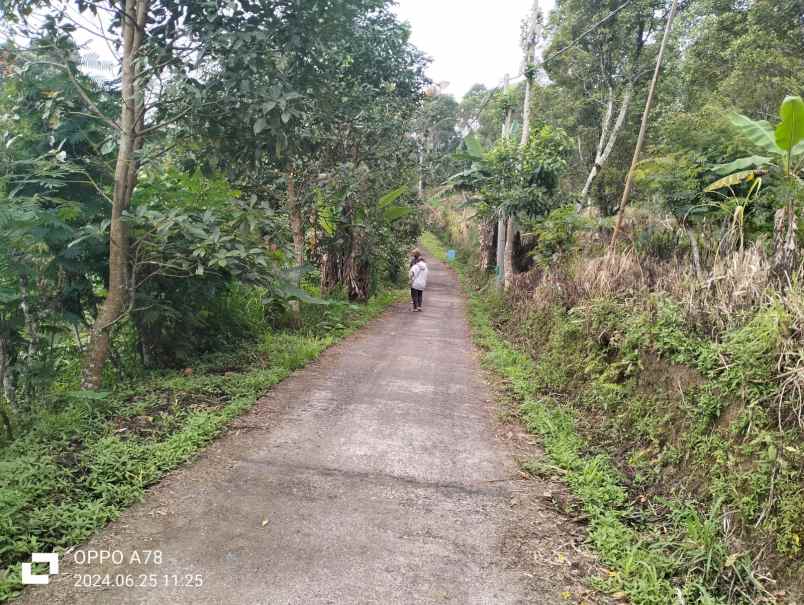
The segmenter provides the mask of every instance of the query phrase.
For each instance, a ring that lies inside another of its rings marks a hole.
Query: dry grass
[[[768,302],[773,294],[771,283],[771,269],[769,259],[760,245],[756,244],[717,259],[708,274],[702,278],[698,277],[689,265],[677,262],[662,273],[656,285],[656,291],[665,293],[671,298],[682,304],[686,310],[689,322],[700,331],[716,336],[744,321],[745,317]]]
[[[537,267],[527,273],[515,276],[515,285],[512,295],[516,302],[526,302],[540,307],[559,306],[568,309],[586,301],[598,298],[628,296],[647,289],[648,283],[644,270],[633,250],[629,250],[623,253],[615,253],[600,257],[577,257],[573,261],[557,263],[545,270]]]
[[[777,399],[777,406],[779,429],[790,425],[795,422],[800,428],[804,429],[804,288],[800,285],[802,280],[797,280],[799,285],[786,291],[783,296],[778,296],[778,301],[784,308],[791,318],[791,324],[789,333],[784,335],[777,367],[780,383],[779,395]]]
[[[757,243],[717,259],[706,275],[700,278],[685,259],[658,260],[649,258],[641,260],[633,248],[592,257],[583,256],[557,263],[547,269],[537,268],[517,276],[511,296],[514,307],[537,311],[556,306],[568,309],[602,298],[627,299],[637,304],[650,304],[651,295],[665,296],[679,303],[686,312],[686,321],[692,330],[718,340],[728,331],[743,325],[760,309],[776,305],[792,318],[790,332],[784,335],[777,366],[778,378],[781,386],[776,404],[779,427],[797,425],[804,429],[804,266],[800,278],[783,292],[776,287],[771,274],[771,262],[761,244]]]

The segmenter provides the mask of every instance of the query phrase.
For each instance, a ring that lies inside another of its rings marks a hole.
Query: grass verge
[[[528,431],[540,436],[551,463],[566,472],[562,476],[578,500],[589,523],[589,542],[609,570],[605,577],[592,578],[591,582],[597,588],[638,605],[749,603],[777,603],[755,576],[750,556],[745,553],[732,554],[724,541],[722,501],[715,501],[706,515],[691,503],[671,498],[633,497],[625,486],[629,483],[606,453],[601,453],[581,435],[577,427],[577,411],[563,402],[560,394],[562,383],[572,379],[567,360],[559,363],[536,359],[506,340],[495,328],[504,305],[496,294],[477,290],[459,256],[456,266],[469,301],[469,315],[474,340],[482,352],[484,365],[504,379],[510,395],[520,403],[519,416]],[[446,248],[434,235],[428,233],[421,240],[422,245],[441,260],[446,260]]]
[[[20,594],[20,562],[28,560],[31,553],[66,549],[82,542],[143,496],[145,490],[168,472],[189,459],[224,430],[229,422],[250,408],[272,386],[316,358],[326,349],[382,313],[389,305],[401,299],[403,291],[388,291],[373,298],[365,305],[334,304],[315,311],[303,332],[267,332],[255,346],[234,354],[212,356],[181,372],[162,373],[107,393],[72,393],[63,407],[44,410],[28,423],[28,431],[0,450],[0,603]]]

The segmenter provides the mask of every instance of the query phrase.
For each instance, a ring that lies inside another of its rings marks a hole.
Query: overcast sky
[[[428,74],[435,82],[446,81],[450,83],[446,92],[460,98],[475,82],[493,86],[499,83],[508,71],[513,77],[520,69],[522,54],[519,44],[521,21],[529,15],[533,0],[398,0],[397,14],[412,25],[412,42],[433,59]],[[554,6],[553,0],[541,0],[541,10],[546,13]]]
[[[436,82],[450,82],[446,92],[460,99],[473,84],[482,83],[489,87],[499,85],[506,72],[515,76],[521,67],[522,53],[519,43],[521,21],[528,16],[533,0],[397,0],[396,12],[401,19],[410,23],[412,28],[412,42],[433,60],[427,74]],[[76,37],[82,42],[88,42],[85,52],[93,52],[105,59],[112,57],[105,43],[78,30]],[[545,14],[554,7],[554,0],[540,0],[541,9]],[[89,27],[97,27],[97,23],[88,18],[75,16]]]

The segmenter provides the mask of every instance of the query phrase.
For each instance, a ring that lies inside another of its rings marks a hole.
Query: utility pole
[[[522,71],[525,77],[525,96],[524,100],[522,128],[520,143],[521,151],[527,145],[530,132],[532,87],[535,76],[535,56],[539,34],[539,19],[540,13],[539,0],[534,0],[525,32],[522,40],[523,56],[523,64]],[[518,228],[515,216],[509,216],[507,222],[505,236],[506,242],[504,248],[504,271],[503,286],[506,291],[512,286],[514,274],[514,241]]]
[[[498,290],[502,290],[504,283],[504,278],[505,262],[507,223],[506,217],[501,214],[498,218],[497,233],[496,272],[496,286]],[[511,135],[512,112],[512,108],[508,107],[507,112],[502,127],[502,139],[506,139]],[[510,76],[506,73],[504,77],[503,94],[507,94],[510,83]]]
[[[525,77],[525,95],[523,111],[523,117],[522,134],[520,144],[523,148],[527,143],[529,136],[531,112],[531,102],[533,81],[535,77],[536,50],[540,33],[540,8],[538,0],[534,0],[531,12],[530,19],[523,43],[524,55],[523,73]]]
[[[622,228],[625,210],[629,201],[634,175],[644,143],[652,104],[656,87],[659,77],[666,47],[677,11],[678,0],[673,0],[657,59],[654,74],[650,86],[642,119],[640,131],[631,164],[626,181],[624,190],[618,213],[617,220],[610,244],[609,252],[613,251],[620,232]]]

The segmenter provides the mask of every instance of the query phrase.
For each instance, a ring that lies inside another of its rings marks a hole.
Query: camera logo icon
[[[57,553],[32,553],[32,563],[24,563],[21,565],[21,582],[23,585],[45,585],[49,583],[49,579],[51,575],[59,575],[59,561]],[[49,569],[47,574],[32,574],[32,563],[48,563]]]

